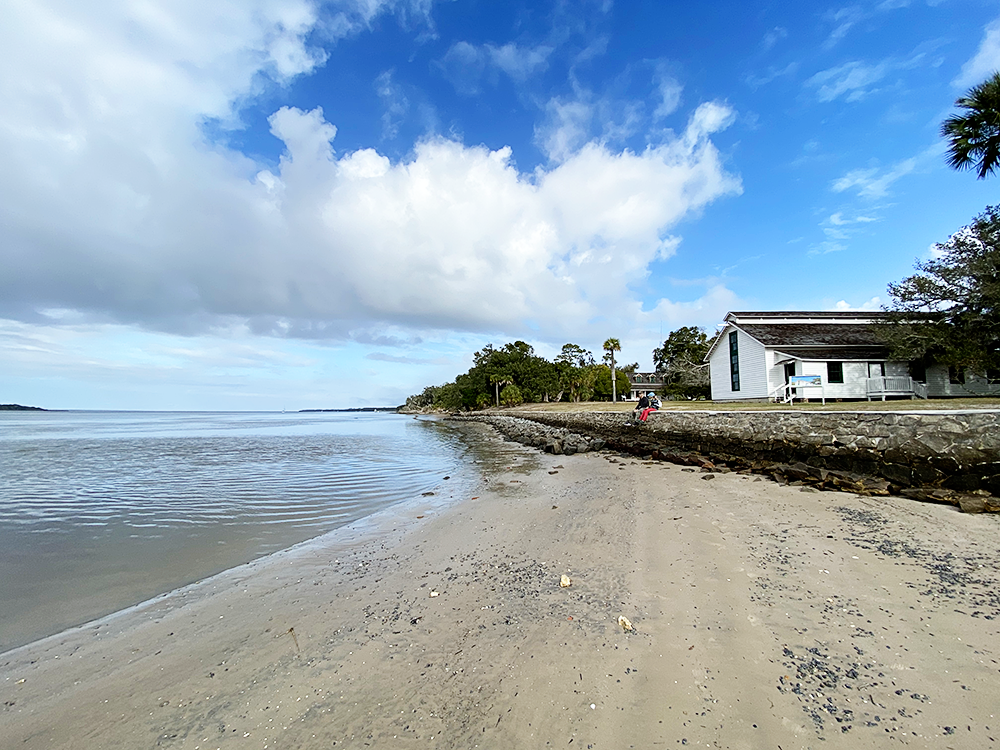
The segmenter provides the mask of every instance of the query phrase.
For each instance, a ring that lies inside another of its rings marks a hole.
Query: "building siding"
[[[987,395],[1000,395],[1000,384],[988,382],[985,378],[970,371],[966,371],[966,384],[954,384],[949,381],[949,368],[944,365],[931,365],[926,368],[928,395],[932,398],[936,397],[941,398],[969,397]]]
[[[765,347],[757,341],[742,331],[732,326],[727,326],[722,332],[722,343],[713,350],[710,359],[711,391],[713,400],[734,400],[763,399],[768,396]],[[733,392],[731,385],[728,338],[730,331],[737,331],[740,374],[740,390]]]

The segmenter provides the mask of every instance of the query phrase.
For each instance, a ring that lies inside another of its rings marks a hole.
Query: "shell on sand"
[[[563,587],[570,587],[572,583],[570,577],[566,575],[561,575],[560,586]]]
[[[618,619],[618,624],[622,627],[624,631],[629,632],[634,631],[633,625],[628,618],[621,614]]]

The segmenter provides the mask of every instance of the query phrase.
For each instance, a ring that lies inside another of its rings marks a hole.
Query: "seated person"
[[[640,398],[636,407],[632,412],[630,416],[630,422],[634,422],[640,417],[642,412],[650,407],[650,402],[647,395],[643,394]]]
[[[639,417],[640,422],[646,422],[650,413],[658,410],[660,406],[660,403],[653,392],[648,392],[644,398],[647,403],[645,407],[641,409]],[[640,399],[640,408],[642,403],[642,399]]]

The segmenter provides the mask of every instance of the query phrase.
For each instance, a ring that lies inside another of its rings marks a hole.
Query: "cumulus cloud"
[[[6,65],[23,54],[24,76],[2,78],[5,106],[0,111],[0,145],[7,167],[0,176],[0,317],[53,324],[53,310],[80,319],[188,334],[226,330],[292,337],[378,340],[387,328],[410,337],[427,330],[534,332],[558,337],[597,317],[637,315],[630,286],[645,277],[649,263],[674,247],[668,230],[691,212],[741,189],[739,179],[727,171],[710,137],[732,121],[733,111],[718,102],[701,105],[682,132],[641,152],[617,151],[586,137],[566,137],[556,165],[524,174],[515,167],[512,153],[438,138],[418,143],[408,159],[395,163],[371,148],[340,154],[335,149],[336,128],[319,109],[280,108],[269,120],[272,134],[284,145],[279,165],[267,167],[238,152],[207,143],[199,127],[208,118],[235,118],[236,103],[257,86],[262,75],[277,79],[309,72],[324,59],[305,42],[310,29],[323,21],[312,3],[177,4],[174,18],[124,3],[101,20],[52,13],[42,19],[36,3],[2,33]],[[363,2],[336,22],[340,34],[372,17],[379,3]],[[379,83],[392,98],[390,75]]]
[[[296,290],[285,297],[283,316],[326,320],[375,319],[428,327],[453,327],[468,330],[516,330],[532,319],[548,331],[569,330],[627,299],[627,285],[640,278],[661,249],[665,230],[690,211],[739,188],[738,180],[727,174],[707,136],[726,124],[732,113],[720,105],[702,105],[681,137],[641,153],[613,152],[596,142],[587,143],[555,168],[522,175],[512,164],[510,149],[489,150],[439,138],[419,143],[411,161],[395,164],[370,148],[334,158],[327,141],[333,129],[318,113],[284,108],[271,119],[274,131],[289,147],[278,174],[270,175],[289,236],[283,287]],[[309,313],[297,316],[296,305]]]
[[[963,88],[967,88],[980,83],[1000,69],[1000,17],[989,24],[984,31],[984,36],[975,55],[964,64],[958,77],[953,81],[953,85]]]
[[[863,302],[859,305],[853,305],[845,300],[841,300],[836,303],[833,309],[835,311],[877,311],[882,309],[882,303],[880,297],[875,296]]]

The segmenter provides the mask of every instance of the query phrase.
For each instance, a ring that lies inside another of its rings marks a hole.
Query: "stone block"
[[[880,474],[887,479],[892,482],[899,485],[906,486],[913,484],[913,470],[908,466],[896,463],[886,463],[881,466]]]
[[[963,512],[969,513],[1000,512],[1000,498],[991,495],[985,492],[976,492],[978,493],[958,494],[958,500],[959,506]]]

